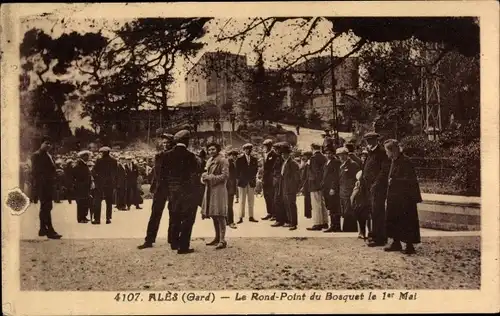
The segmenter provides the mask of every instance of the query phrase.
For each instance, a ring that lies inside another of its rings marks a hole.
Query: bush
[[[408,136],[402,139],[400,143],[403,148],[405,154],[411,157],[436,157],[443,156],[444,152],[441,146],[440,142],[428,140],[425,136],[419,135],[415,136]]]
[[[456,172],[452,178],[452,183],[462,190],[463,194],[476,196],[480,196],[481,187],[480,174],[481,169],[480,154],[480,144],[479,140],[475,140],[466,145],[458,145],[452,149],[453,161],[453,166]]]

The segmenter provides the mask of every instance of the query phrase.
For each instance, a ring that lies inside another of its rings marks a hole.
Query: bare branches
[[[249,32],[271,20],[276,19],[271,17],[269,18],[264,18],[266,19],[258,18],[254,18],[250,23],[248,27],[241,31],[229,36],[226,36],[217,38],[218,43],[219,42],[228,40],[232,41],[237,40],[248,35]],[[272,22],[271,26],[274,26]]]

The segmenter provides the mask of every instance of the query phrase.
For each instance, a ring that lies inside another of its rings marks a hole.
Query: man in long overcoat
[[[377,140],[381,135],[371,132],[366,134],[364,138],[368,144],[368,156],[363,168],[362,176],[361,187],[370,202],[370,206],[372,223],[370,247],[383,246],[387,243],[387,238],[385,228],[385,203],[387,191],[387,181],[389,165],[389,161],[384,150]]]
[[[325,233],[332,232],[340,232],[340,218],[341,212],[340,208],[339,185],[339,175],[340,161],[335,156],[335,150],[333,146],[327,146],[324,150],[328,161],[324,164],[323,171],[323,175],[321,185],[325,202],[325,205],[330,217],[330,227],[324,231]]]
[[[60,239],[62,236],[55,231],[52,224],[51,212],[53,205],[53,188],[56,175],[56,167],[53,159],[49,152],[52,148],[51,139],[47,136],[42,139],[40,148],[32,155],[31,160],[32,172],[31,170],[32,196],[34,201],[40,200],[40,210],[39,215],[40,225],[39,236],[46,236],[51,239]]]
[[[94,187],[91,172],[87,164],[89,160],[90,156],[90,152],[86,150],[78,153],[79,158],[76,163],[75,167],[73,169],[74,193],[77,206],[77,219],[78,223],[86,223],[90,221],[88,217],[90,210],[90,201],[91,191]]]
[[[238,227],[234,224],[234,208],[233,210],[234,197],[237,191],[236,167],[235,162],[237,158],[238,154],[238,150],[231,150],[228,154],[229,171],[229,175],[228,179],[226,183],[226,187],[228,195],[228,211],[227,222],[228,226],[234,229]]]
[[[324,166],[327,160],[325,156],[321,152],[321,145],[313,143],[311,146],[312,151],[312,155],[309,160],[308,179],[308,187],[311,194],[312,218],[313,226],[306,229],[316,231],[328,228],[328,220],[326,207],[323,193],[322,184],[323,172]]]
[[[138,182],[139,172],[137,164],[132,161],[132,157],[128,156],[127,158],[127,162],[125,166],[126,174],[126,183],[127,193],[126,198],[127,210],[130,210],[131,205],[135,205],[135,209],[141,209],[140,204],[140,194],[138,188]]]
[[[406,244],[405,254],[411,254],[415,253],[414,244],[421,243],[417,204],[423,201],[422,199],[418,182],[413,165],[409,159],[402,154],[397,140],[389,140],[384,143],[385,150],[392,162],[390,168],[388,182],[386,226],[388,237],[393,239],[393,243],[384,250],[388,251],[402,251],[401,241]]]
[[[119,162],[117,168],[117,174],[116,197],[116,208],[123,211],[126,210],[127,194],[126,172],[125,163],[125,159],[122,157],[120,157]]]
[[[106,224],[111,224],[112,215],[113,193],[116,186],[118,164],[116,160],[110,156],[111,149],[105,146],[99,150],[103,156],[97,159],[94,167],[95,183],[96,189],[95,187],[94,206],[94,220],[93,224],[100,224],[101,214],[101,208],[102,200],[104,199],[106,206]]]
[[[273,179],[274,175],[274,167],[278,158],[278,154],[276,152],[273,148],[273,141],[270,139],[266,139],[263,143],[265,150],[264,156],[263,171],[263,181],[262,179],[264,197],[266,205],[267,215],[261,219],[264,220],[271,220],[275,219],[276,215],[274,209],[274,194],[275,188]]]
[[[298,219],[296,199],[300,186],[300,173],[298,165],[291,156],[291,146],[285,142],[280,147],[280,149],[283,160],[280,183],[278,187],[283,203],[283,205],[287,215],[287,219],[288,223],[283,226],[289,227],[289,230],[297,230]]]

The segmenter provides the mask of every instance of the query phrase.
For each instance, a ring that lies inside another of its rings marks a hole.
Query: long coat
[[[312,213],[311,194],[308,187],[308,172],[310,165],[307,164],[303,164],[300,169],[301,177],[301,187],[304,197],[304,215],[307,219],[312,217]]]
[[[264,190],[269,187],[273,187],[274,185],[274,170],[276,163],[276,162],[279,158],[279,155],[273,150],[271,150],[267,155],[267,157],[263,156],[266,158],[263,164],[263,179],[262,177],[263,186]]]
[[[282,165],[283,171],[279,188],[280,192],[283,196],[286,195],[296,195],[300,189],[301,182],[300,181],[300,174],[299,165],[292,159],[294,158],[289,158],[285,163],[284,168]]]
[[[236,168],[234,160],[228,159],[229,172],[229,176],[227,180],[226,186],[228,194],[229,195],[235,195],[237,190],[237,187],[236,182],[237,184],[236,175]]]
[[[47,200],[51,200],[53,195],[53,187],[55,182],[56,174],[56,166],[47,153],[41,151],[37,151],[32,155],[31,160],[32,170],[31,174],[32,178],[32,196],[34,200],[42,199]]]
[[[90,196],[91,187],[92,183],[92,177],[90,169],[84,161],[80,159],[77,162],[72,172],[74,181],[74,195],[76,200],[83,199],[88,199]]]
[[[420,234],[418,213],[417,208],[417,204],[423,201],[422,199],[418,182],[413,165],[407,157],[400,155],[397,159],[392,162],[389,174],[389,183],[387,193],[386,228],[388,237],[407,243],[420,243]]]
[[[340,214],[340,209],[339,186],[339,174],[340,160],[333,159],[328,163],[324,165],[323,174],[321,185],[323,192],[325,200],[325,205],[328,210],[336,214]],[[335,191],[333,195],[328,194],[332,189]]]
[[[310,192],[314,192],[321,191],[322,188],[321,185],[323,174],[323,168],[327,160],[325,156],[318,151],[312,155],[309,161],[310,166],[308,172],[308,186]]]
[[[356,182],[356,174],[360,169],[357,163],[349,159],[340,166],[339,187],[339,194],[341,199],[350,199]]]
[[[227,216],[228,209],[228,197],[226,185],[226,182],[229,176],[229,164],[226,158],[219,156],[209,159],[207,163],[207,170],[208,178],[205,183],[205,192],[202,204],[202,214],[207,217],[216,216]]]

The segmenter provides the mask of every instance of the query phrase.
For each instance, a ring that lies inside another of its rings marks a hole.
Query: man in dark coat
[[[423,201],[422,199],[418,182],[413,165],[409,159],[402,154],[397,140],[389,140],[384,143],[385,150],[392,162],[390,168],[388,182],[387,205],[386,228],[388,237],[393,239],[393,243],[384,250],[388,251],[402,251],[401,241],[406,243],[405,254],[411,254],[415,253],[414,244],[421,243],[417,204]]]
[[[282,193],[278,188],[282,177],[281,173],[283,161],[281,154],[281,148],[280,143],[273,144],[274,152],[277,152],[277,157],[273,169],[273,185],[274,189],[273,204],[273,210],[275,217],[275,223],[272,224],[271,227],[281,227],[288,223],[287,213],[284,205]]]
[[[336,154],[339,158],[341,163],[339,177],[339,193],[341,213],[341,227],[343,232],[357,232],[357,227],[356,218],[352,208],[350,199],[356,182],[356,175],[360,169],[357,163],[351,160],[347,148],[342,147],[337,149]]]
[[[234,197],[237,191],[236,168],[235,162],[237,158],[238,154],[238,150],[231,150],[228,154],[229,172],[229,176],[226,185],[228,196],[228,208],[227,225],[233,229],[237,228],[234,222],[234,212],[233,207]]]
[[[361,185],[361,189],[365,192],[365,196],[369,199],[370,205],[372,224],[372,231],[371,241],[368,245],[371,247],[382,246],[386,245],[387,239],[385,228],[385,204],[387,189],[387,179],[388,175],[389,161],[385,152],[378,142],[379,134],[371,132],[365,135],[365,139],[368,144],[368,156],[363,168]]]
[[[302,165],[300,166],[301,178],[301,190],[304,196],[304,215],[307,219],[312,217],[311,213],[312,209],[311,202],[311,195],[309,190],[308,181],[308,171],[310,166],[309,161],[312,155],[312,151],[305,151],[301,157],[302,161]]]
[[[324,149],[327,159],[323,169],[323,174],[321,186],[323,191],[323,195],[325,200],[325,205],[329,213],[330,219],[330,227],[324,231],[325,233],[334,232],[340,232],[340,214],[341,216],[340,204],[339,185],[340,161],[336,159],[334,147],[329,146]]]
[[[168,186],[166,182],[161,180],[162,163],[163,165],[166,153],[173,148],[173,135],[169,134],[163,134],[161,137],[161,144],[160,149],[162,150],[155,155],[153,173],[153,178],[150,190],[153,195],[152,209],[147,228],[147,232],[144,244],[137,247],[140,249],[151,248],[156,241],[156,239],[164,209],[168,198]],[[172,246],[171,233],[172,217],[170,213],[169,220],[169,232],[168,241]]]
[[[254,217],[254,199],[256,183],[256,177],[258,170],[258,162],[257,158],[251,155],[253,144],[248,143],[243,146],[244,154],[237,159],[236,163],[237,185],[239,190],[239,194],[241,198],[240,213],[240,218],[237,224],[241,224],[245,215],[245,208],[246,202],[248,202],[249,220],[251,222],[259,222]]]
[[[297,194],[300,188],[300,174],[298,165],[291,156],[291,146],[285,142],[280,146],[283,162],[281,172],[281,180],[278,187],[287,216],[287,223],[283,227],[289,227],[289,230],[297,230],[298,218],[296,200]]]
[[[77,154],[79,158],[73,170],[74,192],[75,198],[77,205],[77,219],[78,223],[85,223],[89,222],[89,218],[87,218],[90,210],[90,199],[91,191],[94,187],[91,172],[87,164],[89,160],[90,156],[90,151],[82,151]]]
[[[122,211],[126,210],[127,194],[127,190],[125,161],[124,158],[120,158],[117,167],[117,174],[116,195],[116,199],[115,203],[117,209]]]
[[[54,230],[52,223],[51,213],[53,205],[52,201],[53,188],[56,175],[56,168],[52,156],[48,153],[52,147],[51,140],[49,137],[43,137],[40,149],[32,155],[31,159],[32,173],[31,171],[32,195],[34,201],[40,200],[40,210],[39,215],[40,225],[39,236],[46,236],[50,239],[59,239],[63,236],[59,234]]]
[[[116,160],[110,156],[110,147],[102,147],[100,150],[103,156],[97,159],[94,167],[95,183],[96,189],[95,187],[94,206],[94,222],[91,224],[100,224],[101,214],[101,207],[102,201],[104,198],[106,205],[106,224],[111,224],[112,215],[113,193],[116,186],[118,164]]]
[[[131,205],[135,205],[135,209],[142,209],[139,204],[140,200],[140,194],[138,188],[138,181],[139,171],[137,165],[132,161],[132,157],[128,156],[127,158],[127,162],[125,166],[126,174],[126,183],[127,193],[126,198],[127,210],[130,210]]]
[[[273,150],[273,141],[270,139],[266,139],[263,143],[265,150],[263,168],[263,181],[262,179],[264,197],[266,204],[267,215],[261,219],[264,220],[275,220],[274,203],[274,183],[273,179],[274,175],[274,167],[278,158],[278,154]]]
[[[312,216],[313,226],[306,229],[316,231],[328,228],[328,221],[326,208],[322,186],[322,182],[324,166],[327,160],[325,156],[321,152],[321,145],[313,143],[311,146],[312,151],[312,155],[309,160],[308,177],[308,186],[311,196]]]
[[[69,204],[72,204],[73,196],[73,178],[72,174],[73,166],[73,161],[72,159],[68,159],[64,168],[63,167],[64,173],[64,181],[66,189],[66,193],[65,197],[68,201]]]
[[[169,202],[168,206],[171,211],[172,219],[175,224],[172,233],[172,241],[171,245],[172,249],[177,249],[177,254],[186,254],[194,252],[190,247],[190,242],[192,230],[195,220],[198,206],[197,195],[197,186],[200,182],[199,173],[199,165],[195,154],[187,149],[189,142],[190,133],[186,130],[182,130],[174,135],[175,147],[166,153],[162,164],[161,177],[161,181],[167,182],[169,196],[168,198]]]

